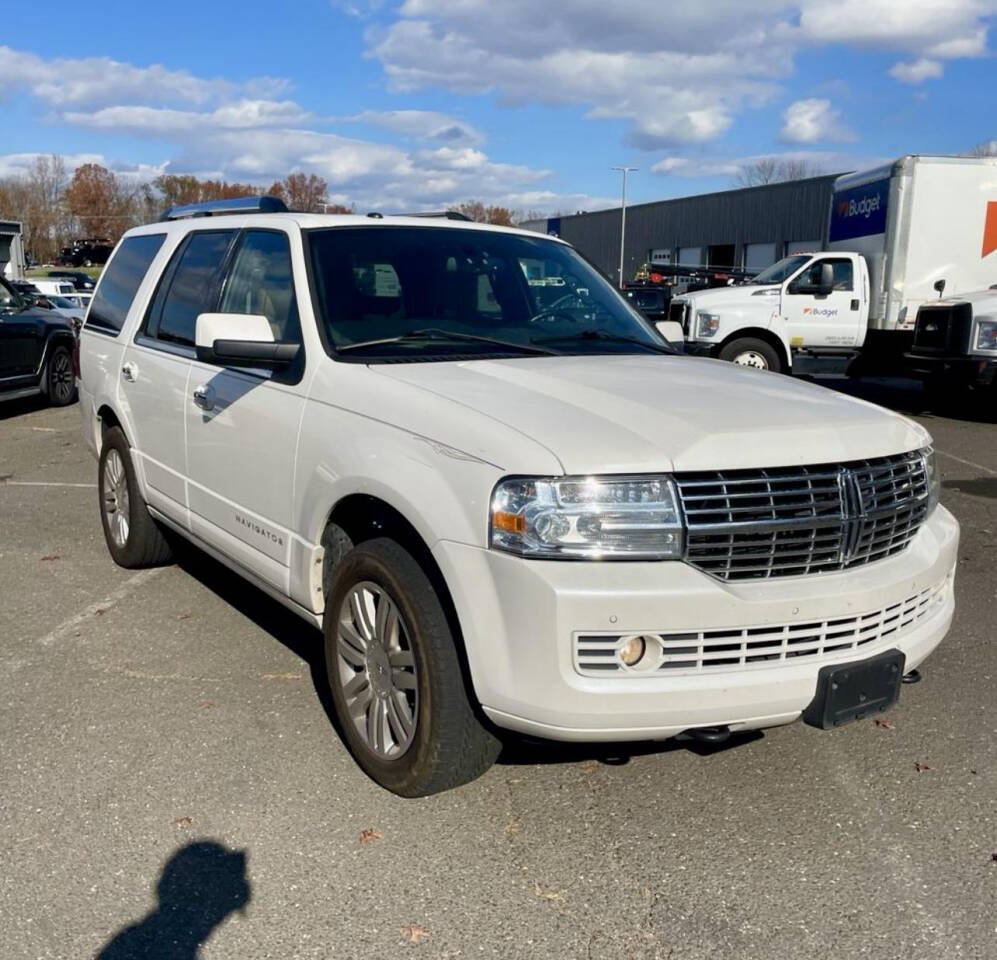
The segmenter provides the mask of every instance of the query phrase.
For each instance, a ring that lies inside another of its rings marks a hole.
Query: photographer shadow
[[[251,886],[246,873],[246,855],[244,851],[231,851],[214,841],[192,842],[177,851],[164,865],[156,888],[158,906],[141,920],[122,929],[95,955],[97,960],[197,960],[201,947],[230,913],[244,909],[251,899]]]

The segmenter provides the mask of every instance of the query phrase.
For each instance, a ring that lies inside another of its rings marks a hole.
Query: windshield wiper
[[[599,340],[603,341],[634,344],[656,352],[675,356],[676,351],[672,347],[620,334],[614,334],[600,329],[590,328],[573,333],[532,339],[531,343],[541,343],[559,342],[575,340]]]
[[[410,331],[397,336],[357,342],[337,347],[337,352],[342,353],[364,348],[382,345],[424,341],[453,342],[478,342],[498,346],[511,351],[550,356],[559,355],[560,351],[524,343],[517,343],[500,339],[446,330],[439,328],[425,328]]]

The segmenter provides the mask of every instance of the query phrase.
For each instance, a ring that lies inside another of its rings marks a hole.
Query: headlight
[[[981,351],[997,351],[997,320],[981,320],[977,322],[975,349]]]
[[[677,559],[682,555],[683,532],[672,481],[666,476],[609,476],[605,477],[515,478],[500,481],[492,495],[489,539],[492,547],[532,558],[593,559]]]
[[[698,336],[704,338],[709,338],[714,336],[717,332],[719,328],[719,315],[710,313],[700,312],[697,314],[698,322]]]

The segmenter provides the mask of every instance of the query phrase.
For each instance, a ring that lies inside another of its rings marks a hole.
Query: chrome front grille
[[[808,622],[733,628],[628,634],[582,633],[575,636],[574,650],[576,671],[589,676],[654,676],[771,666],[789,662],[835,658],[877,643],[895,643],[932,614],[940,611],[948,593],[948,579],[936,585],[920,591],[897,603],[859,615]],[[633,636],[644,637],[647,659],[631,669],[620,662],[619,650]]]
[[[917,451],[895,456],[846,463],[799,467],[677,474],[675,478],[687,524],[686,561],[721,580],[733,580],[798,576],[846,569],[888,557],[904,549],[927,517],[928,487],[923,455]]]

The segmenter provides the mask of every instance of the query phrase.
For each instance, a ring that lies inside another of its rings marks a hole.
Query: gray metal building
[[[627,206],[624,279],[630,280],[643,263],[720,266],[759,270],[790,252],[821,249],[825,235],[833,186],[838,173],[812,178]],[[604,272],[615,280],[619,268],[620,208],[527,222],[521,226],[559,236],[576,246]]]

